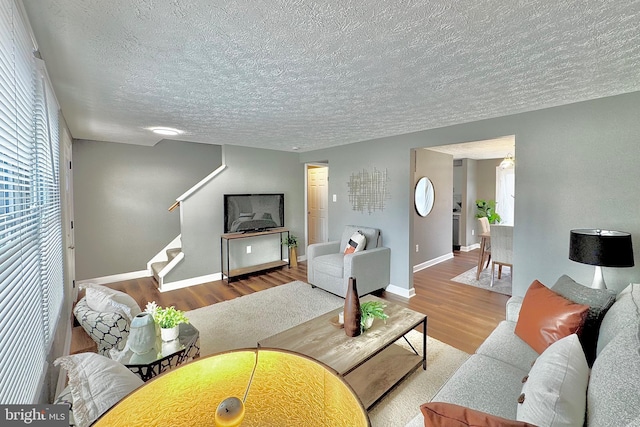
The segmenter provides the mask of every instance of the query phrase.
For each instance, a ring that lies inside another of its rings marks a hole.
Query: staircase
[[[158,283],[158,288],[162,291],[163,281],[164,283],[164,276],[184,258],[181,245],[181,236],[180,235],[151,260],[147,265],[148,270]]]
[[[151,269],[154,277],[159,284],[160,282],[160,278],[159,274],[169,263],[181,253],[181,248],[170,248],[165,251],[167,257],[166,261],[155,262],[151,264]]]
[[[158,284],[158,288],[161,292],[179,287],[194,285],[185,283],[189,279],[170,283],[165,287],[164,277],[183,260],[185,256],[182,247],[181,235],[178,235],[175,239],[151,259],[147,264],[147,271],[154,277]],[[224,161],[224,146],[222,147],[221,165],[210,174],[186,192],[176,199],[176,202],[167,210],[172,211],[179,207],[181,208],[182,203],[201,188],[206,185],[225,169],[226,165]],[[182,216],[181,218],[181,228],[182,226]]]

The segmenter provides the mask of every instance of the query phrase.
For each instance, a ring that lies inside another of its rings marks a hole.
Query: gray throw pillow
[[[591,367],[596,357],[596,349],[600,325],[605,314],[614,303],[616,298],[615,293],[605,289],[596,289],[587,287],[576,282],[567,275],[563,275],[557,281],[551,289],[560,295],[576,303],[590,306],[580,339],[588,363]]]

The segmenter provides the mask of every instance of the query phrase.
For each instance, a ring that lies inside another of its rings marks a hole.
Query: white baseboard
[[[424,269],[445,261],[453,258],[454,257],[453,252],[451,252],[441,256],[424,262],[413,267],[413,273],[415,273]]]
[[[303,256],[297,256],[297,258],[296,258],[298,262],[306,261],[307,259],[306,255],[301,255]],[[281,260],[288,262],[289,262],[289,258],[287,257],[286,257]]]
[[[146,277],[150,277],[151,273],[147,270],[141,270],[139,271],[119,274],[78,281],[77,284],[78,288],[82,288],[83,285],[92,284],[97,284],[102,285],[120,281],[131,280]]]
[[[222,280],[222,275],[221,272],[197,277],[169,283],[164,283],[159,291],[164,292],[201,284],[214,281]]]
[[[130,280],[146,277],[151,277],[152,275],[148,270],[141,270],[139,271],[126,273],[83,280],[77,282],[77,288],[81,288],[89,284],[96,284],[103,285],[121,281]],[[164,283],[159,292],[164,292],[201,284],[213,281],[222,280],[222,274],[220,272],[211,274],[169,283]],[[307,257],[304,255],[297,258],[299,262],[306,261]]]
[[[475,249],[479,249],[480,248],[480,244],[478,243],[476,243],[469,246],[461,246],[460,251],[463,252],[467,252],[471,251]]]
[[[385,288],[385,291],[399,296],[404,298],[409,299],[414,296],[415,296],[415,289],[413,288],[409,289],[403,288],[390,284]]]

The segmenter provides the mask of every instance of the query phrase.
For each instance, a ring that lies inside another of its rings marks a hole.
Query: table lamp
[[[602,267],[634,267],[634,261],[631,234],[625,232],[595,229],[576,229],[570,231],[570,240],[569,259],[581,263],[595,266],[595,270],[592,288],[601,289],[606,289],[606,285],[603,276]]]
[[[201,358],[167,372],[149,381],[127,396],[96,421],[94,426],[122,427],[147,426],[246,426],[371,426],[368,415],[360,400],[346,381],[331,368],[309,357],[291,351],[261,347],[257,349],[247,349],[235,350]],[[220,417],[220,411],[228,412],[228,417]]]

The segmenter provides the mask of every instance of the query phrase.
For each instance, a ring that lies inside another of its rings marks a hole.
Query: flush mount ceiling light
[[[148,130],[150,130],[155,133],[158,134],[166,136],[175,136],[180,134],[184,132],[182,131],[177,129],[166,127],[149,127]]]

